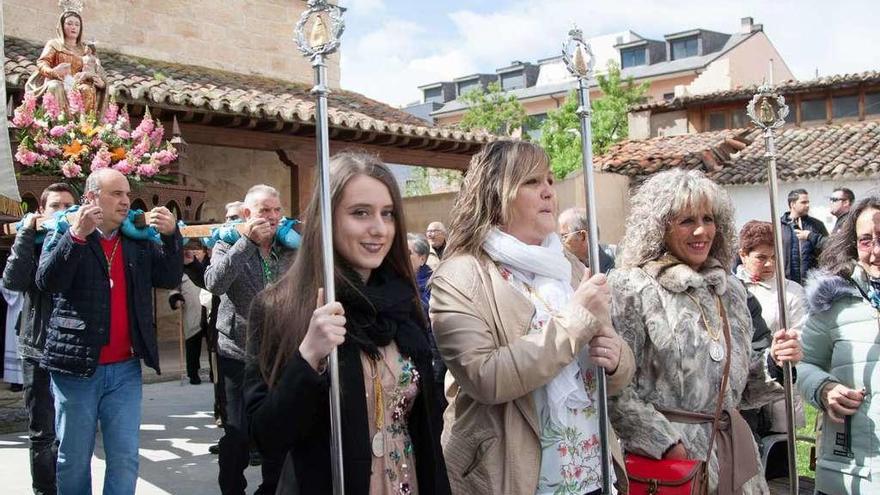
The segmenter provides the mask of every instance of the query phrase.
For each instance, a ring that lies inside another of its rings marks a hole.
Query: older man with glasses
[[[850,189],[843,187],[837,187],[832,193],[829,199],[830,203],[830,213],[836,217],[836,221],[831,234],[838,232],[849,214],[855,199],[854,193]]]
[[[446,246],[447,230],[443,223],[434,221],[429,224],[426,231],[426,237],[430,246],[430,250],[428,256],[427,264],[433,272],[439,264]]]
[[[586,209],[576,207],[567,209],[561,213],[558,219],[559,234],[565,248],[582,262],[585,266],[589,266],[588,253],[588,226]],[[614,268],[615,260],[608,252],[606,246],[600,245],[599,254],[599,261],[601,273],[605,273]]]

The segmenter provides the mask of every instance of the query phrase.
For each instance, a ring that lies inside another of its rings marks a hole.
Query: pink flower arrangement
[[[149,134],[149,139],[154,147],[161,146],[162,139],[164,135],[164,128],[160,125],[156,125],[154,130]]]
[[[56,125],[50,129],[49,134],[52,138],[57,138],[63,135],[68,132],[67,126],[61,125]]]
[[[30,167],[34,165],[37,161],[40,156],[36,153],[20,146],[19,146],[16,153],[15,158],[18,162],[25,166]]]
[[[103,122],[111,125],[116,124],[118,116],[118,105],[110,103],[106,108],[103,117]]]
[[[106,146],[104,146],[96,153],[91,163],[90,168],[92,171],[100,169],[109,167],[111,163],[112,159],[111,155]]]
[[[21,172],[29,174],[58,175],[73,179],[83,177],[92,171],[110,167],[121,172],[132,180],[167,180],[167,166],[178,158],[177,150],[164,139],[164,128],[146,112],[134,132],[130,127],[130,118],[125,108],[121,109],[112,102],[101,116],[82,113],[82,95],[76,91],[68,91],[68,110],[62,110],[58,101],[49,92],[39,99],[32,94],[26,94],[21,105],[15,109],[12,121],[18,132],[19,145],[14,157],[21,167]]]
[[[45,111],[47,115],[50,119],[56,119],[60,116],[61,112],[60,106],[57,100],[52,93],[47,92],[47,93],[43,95],[42,106]]]
[[[80,165],[76,163],[74,159],[72,158],[61,166],[61,170],[64,176],[68,178],[74,178],[79,177],[82,173],[82,169]]]
[[[32,94],[26,94],[22,105],[14,111],[13,125],[18,128],[25,128],[33,124],[35,119],[36,99]]]
[[[62,153],[62,149],[56,144],[47,140],[43,140],[38,142],[36,147],[40,151],[47,157],[54,157],[59,155]]]
[[[144,136],[149,136],[154,129],[155,128],[155,124],[152,118],[143,118],[131,135],[132,139],[136,141],[140,141]]]
[[[161,166],[167,165],[176,160],[177,156],[177,152],[173,147],[169,146],[168,148],[160,151],[154,154],[153,157],[157,163]]]
[[[127,158],[119,161],[111,167],[125,175],[129,175],[136,170],[136,166],[132,165]]]
[[[148,137],[144,136],[137,145],[133,148],[129,154],[129,159],[135,161],[140,161],[140,158],[144,156],[149,150],[151,146],[151,142]]]
[[[159,172],[159,168],[155,164],[151,163],[145,163],[147,164],[142,164],[138,166],[136,171],[139,176],[144,177],[153,177]]]
[[[69,112],[76,114],[83,112],[84,104],[81,93],[76,89],[67,92]]]

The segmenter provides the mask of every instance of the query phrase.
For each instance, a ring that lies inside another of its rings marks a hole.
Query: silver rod
[[[768,167],[768,173],[771,213],[771,223],[773,227],[776,275],[777,300],[779,329],[788,329],[787,305],[786,303],[783,246],[779,212],[778,211],[778,188],[775,143],[772,128],[765,128],[764,134]],[[788,426],[787,436],[789,479],[790,486],[789,493],[793,495],[797,495],[799,481],[797,472],[796,451],[796,430],[793,388],[793,377],[791,362],[784,362],[783,367],[783,383],[785,391],[785,413]]]
[[[591,114],[589,92],[585,77],[578,77],[579,107],[576,112],[580,118],[581,130],[582,159],[588,230],[588,257],[591,273],[600,273],[599,239],[594,190],[594,174],[592,154],[591,123]],[[605,370],[597,366],[596,374],[598,401],[598,414],[600,441],[600,454],[602,481],[602,495],[611,495],[611,467],[609,423],[606,377]]]
[[[326,67],[323,54],[314,55],[312,62],[315,72],[316,84],[312,91],[316,96],[315,122],[317,147],[317,162],[320,174],[320,200],[324,285],[325,303],[335,302],[335,287],[331,201],[329,183],[330,178],[329,169],[329,145],[327,115],[327,95],[329,91],[326,85]],[[340,393],[338,354],[335,347],[329,357],[330,389],[331,463],[334,495],[344,494]]]

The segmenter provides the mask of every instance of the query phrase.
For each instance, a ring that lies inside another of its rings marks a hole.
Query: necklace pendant
[[[709,354],[710,358],[716,362],[720,362],[724,359],[725,355],[725,351],[723,347],[720,342],[716,341],[711,341],[709,349]]]
[[[114,286],[114,284],[113,279],[109,279],[109,285],[112,290]]]
[[[384,432],[380,430],[374,435],[372,439],[371,446],[372,453],[375,457],[380,458],[384,456],[385,452],[385,439]]]

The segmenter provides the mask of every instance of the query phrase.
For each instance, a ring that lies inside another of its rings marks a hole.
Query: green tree
[[[516,129],[521,129],[529,123],[529,119],[523,106],[514,95],[505,94],[498,82],[489,83],[486,91],[480,88],[469,91],[459,98],[468,105],[468,109],[459,123],[459,127],[464,130],[472,130],[481,129],[497,135],[510,136]]]
[[[404,193],[404,197],[419,196],[431,194],[428,170],[426,167],[414,167],[410,177],[406,180]]]
[[[632,106],[642,102],[648,87],[647,83],[636,84],[632,77],[622,79],[620,67],[612,61],[608,64],[606,73],[598,75],[597,80],[603,97],[591,102],[592,149],[594,155],[599,155],[607,151],[610,146],[628,137],[628,111]],[[562,107],[550,112],[542,127],[541,144],[551,157],[551,168],[558,179],[581,167],[582,158],[580,136],[580,121],[576,111],[579,106],[577,92],[572,90]]]
[[[433,194],[436,189],[432,186],[440,182],[446,187],[440,190],[459,189],[463,178],[462,172],[457,170],[441,169],[432,169],[424,167],[413,167],[413,171],[405,183],[404,193],[404,197],[420,196]]]

